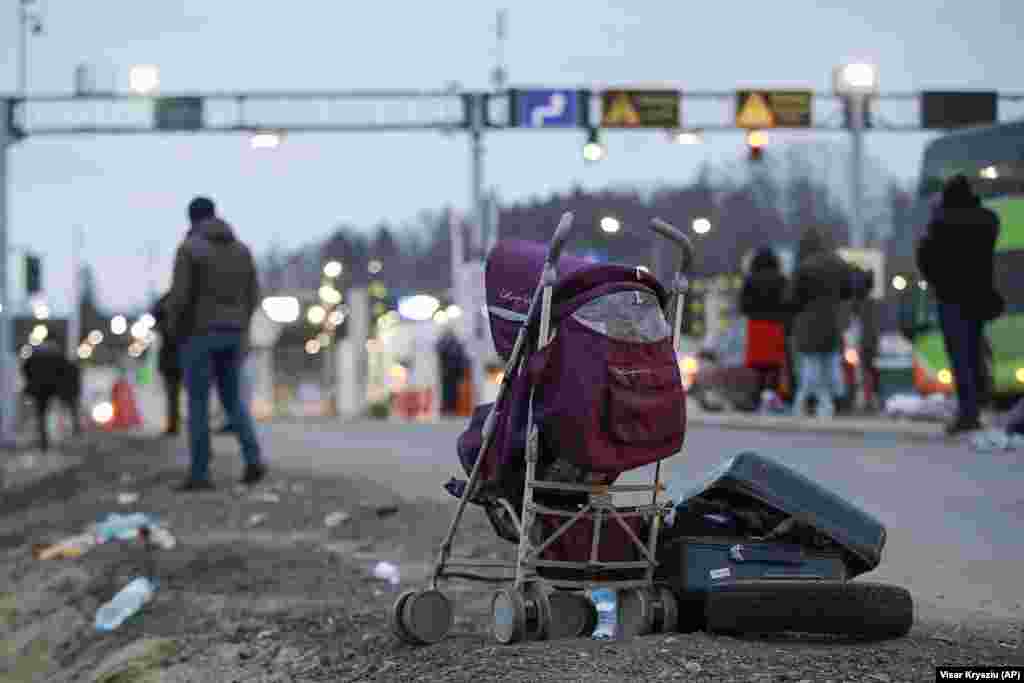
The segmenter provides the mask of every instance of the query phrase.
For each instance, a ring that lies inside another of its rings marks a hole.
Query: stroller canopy
[[[661,311],[668,294],[655,276],[642,269],[623,265],[596,263],[564,253],[557,264],[558,278],[553,294],[553,325],[565,315],[572,314],[581,323],[603,334],[627,341],[650,342],[666,338],[672,334]],[[542,274],[547,251],[547,245],[525,241],[509,240],[499,242],[488,257],[485,276],[487,311],[496,351],[502,359],[507,361],[512,352],[519,329],[526,321],[531,301]]]

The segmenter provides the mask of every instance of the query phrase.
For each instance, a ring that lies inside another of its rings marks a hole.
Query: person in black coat
[[[750,271],[744,283],[740,297],[740,311],[748,320],[746,365],[758,373],[760,380],[757,396],[759,401],[765,389],[778,390],[782,371],[787,362],[786,329],[792,316],[792,308],[788,300],[789,283],[782,271],[779,258],[771,247],[762,247],[755,254],[750,265]]]
[[[980,429],[981,393],[985,384],[983,361],[983,328],[985,323],[999,317],[1004,309],[1004,302],[994,285],[994,253],[1000,229],[999,220],[995,213],[983,207],[965,175],[957,175],[950,180],[944,189],[941,202],[918,246],[917,257],[919,270],[935,294],[945,346],[952,363],[958,400],[958,414],[946,430],[949,435]]]
[[[461,343],[451,328],[446,328],[437,343],[436,348],[439,355],[441,375],[441,415],[451,416],[457,412],[459,383],[463,380],[466,371],[469,365],[469,359]]]
[[[36,409],[41,451],[46,452],[49,447],[49,438],[47,426],[47,416],[50,403],[55,397],[64,403],[73,416],[73,432],[78,435],[81,429],[79,407],[81,388],[81,378],[79,366],[67,359],[55,343],[48,341],[35,348],[32,353],[23,363],[22,370],[26,385],[24,392],[33,399]]]
[[[183,372],[179,359],[180,344],[178,340],[170,334],[168,327],[168,316],[166,307],[167,295],[165,294],[157,303],[152,313],[156,321],[156,329],[161,336],[161,345],[158,358],[158,369],[162,377],[166,397],[167,419],[165,435],[176,435],[180,429],[180,394],[183,382]]]

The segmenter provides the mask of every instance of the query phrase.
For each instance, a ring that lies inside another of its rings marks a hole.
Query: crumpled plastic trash
[[[887,399],[885,403],[885,414],[892,418],[903,418],[934,422],[943,422],[953,418],[957,409],[956,400],[939,394],[935,394],[924,397],[913,394],[895,394]]]
[[[970,440],[972,450],[983,453],[1024,450],[1024,435],[1018,434],[1010,434],[1003,430],[988,430],[973,435]]]
[[[253,527],[261,525],[268,519],[268,515],[265,513],[257,513],[250,516],[247,523],[248,527]]]
[[[280,495],[276,493],[267,491],[268,492],[262,492],[254,493],[249,499],[255,502],[261,502],[275,504],[280,503],[281,499]]]
[[[374,577],[380,580],[385,581],[394,586],[400,584],[400,571],[398,567],[390,562],[383,561],[379,561],[374,567],[372,572]]]
[[[138,493],[132,492],[123,492],[118,494],[117,499],[118,503],[122,505],[130,505],[138,501],[140,497]]]
[[[97,544],[94,533],[84,533],[79,535],[70,537],[54,544],[38,544],[33,547],[33,555],[37,560],[68,559],[80,557]]]
[[[342,511],[337,511],[329,514],[324,518],[324,525],[330,528],[335,527],[343,523],[350,521],[351,517],[349,513]]]
[[[161,526],[158,520],[144,513],[137,513],[126,515],[112,513],[97,525],[95,532],[97,542],[101,544],[113,541],[135,540],[139,537],[140,529],[147,527],[150,531],[150,542],[164,550],[173,549],[176,545],[176,540],[169,530]]]

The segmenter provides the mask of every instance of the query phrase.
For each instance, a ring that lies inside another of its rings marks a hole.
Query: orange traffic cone
[[[105,426],[107,430],[128,429],[142,426],[142,420],[131,384],[126,379],[117,379],[112,388],[113,417]]]

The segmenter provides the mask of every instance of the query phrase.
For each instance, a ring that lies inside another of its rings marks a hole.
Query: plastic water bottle
[[[97,630],[107,632],[115,630],[151,600],[156,590],[155,584],[148,578],[140,577],[135,579],[118,592],[111,601],[99,608],[96,614],[95,625]]]
[[[615,639],[617,632],[617,599],[616,592],[612,589],[598,589],[590,591],[590,597],[598,610],[598,625],[593,634],[593,638],[599,640],[608,640]]]

